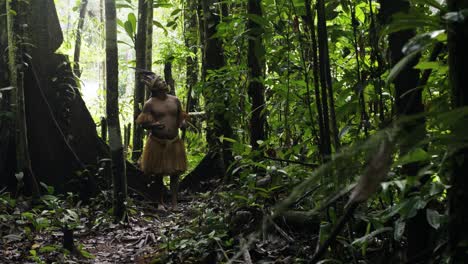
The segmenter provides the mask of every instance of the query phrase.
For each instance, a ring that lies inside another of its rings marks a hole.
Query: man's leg
[[[176,209],[177,207],[177,197],[179,182],[179,175],[177,174],[170,176],[170,183],[171,195],[172,205],[172,209]]]
[[[155,183],[157,188],[157,193],[158,209],[163,210],[165,210],[164,197],[164,188],[163,179],[163,175],[155,175]]]

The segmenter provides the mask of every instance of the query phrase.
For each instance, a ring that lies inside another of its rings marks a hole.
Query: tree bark
[[[199,33],[199,39],[201,55],[201,81],[205,82],[206,80],[206,72],[205,67],[206,69],[205,54],[205,24],[205,19],[203,13],[203,7],[201,2],[205,0],[196,0],[197,4],[197,14]]]
[[[222,159],[224,171],[227,169],[232,160],[232,154],[230,150],[232,144],[228,140],[218,141],[221,136],[229,138],[233,138],[233,132],[231,126],[227,117],[228,113],[226,109],[229,105],[230,90],[222,84],[218,77],[212,77],[210,80],[206,80],[206,86],[204,94],[206,101],[207,125],[207,141],[211,152],[220,154]],[[222,1],[212,0],[202,0],[203,15],[204,21],[204,62],[202,71],[205,78],[208,71],[215,71],[220,69],[225,66],[225,61],[221,38],[213,37],[216,33],[218,24],[220,23],[220,14],[216,7],[220,5]],[[216,100],[224,100],[221,104],[217,103]],[[217,107],[217,105],[223,105],[222,107]]]
[[[310,46],[310,55],[306,57],[310,58],[309,64],[312,65],[312,69],[314,81],[314,89],[316,106],[317,110],[319,131],[320,140],[319,138],[319,149],[322,161],[327,157],[331,155],[331,147],[329,127],[327,122],[327,128],[325,125],[325,120],[329,120],[328,119],[328,105],[326,101],[325,102],[327,111],[325,112],[322,102],[320,91],[319,78],[319,68],[317,52],[316,29],[310,0],[305,0],[306,15],[305,19],[309,33],[309,37],[311,41]]]
[[[409,63],[405,67],[393,82],[395,89],[395,108],[397,117],[400,118],[406,116],[419,114],[424,112],[424,107],[422,101],[422,89],[414,89],[418,86],[419,78],[419,71],[413,68],[419,60],[419,55]],[[431,228],[427,222],[425,215],[425,210],[420,210],[415,217],[408,220],[407,233],[408,248],[407,253],[408,258],[419,261],[427,260],[428,255],[422,254],[430,248],[430,234]],[[418,118],[402,124],[401,132],[404,139],[400,147],[401,156],[405,154],[415,145],[415,142],[421,142],[425,136],[425,118]],[[403,47],[415,34],[415,30],[404,30],[389,35],[390,65],[395,66],[405,55],[402,51]],[[392,15],[400,12],[408,12],[410,8],[409,2],[404,0],[381,0],[381,14],[386,23],[390,23]],[[408,176],[415,177],[422,165],[418,163],[411,163],[403,166],[402,173]],[[417,191],[418,187],[411,191]]]
[[[453,169],[450,181],[451,187],[449,191],[449,237],[448,244],[451,257],[451,263],[464,263],[468,258],[468,212],[465,207],[468,202],[468,147],[465,146],[454,154],[453,161]],[[468,74],[468,52],[467,48],[468,40],[468,21],[465,16],[464,20],[453,22],[449,22],[448,29],[449,69],[450,82],[452,91],[453,107],[458,108],[468,106],[468,91],[466,83],[466,77]],[[468,9],[468,0],[448,0],[449,12],[458,12]],[[462,124],[466,124],[467,118],[465,115],[464,120],[458,121]],[[465,131],[459,133],[466,136]]]
[[[265,99],[264,94],[265,88],[263,84],[265,63],[264,57],[265,51],[262,38],[263,30],[260,24],[251,19],[249,19],[247,23],[247,30],[249,35],[248,44],[248,55],[249,78],[248,93],[250,97],[252,106],[251,108],[250,129],[250,144],[255,151],[259,147],[258,140],[265,140],[265,124],[266,120],[263,112],[265,108]],[[251,15],[262,17],[262,13],[261,0],[249,0],[248,5],[247,12]]]
[[[111,156],[113,167],[113,212],[116,222],[122,220],[125,216],[126,207],[125,202],[127,195],[127,184],[125,164],[119,118],[118,91],[118,62],[117,31],[116,8],[114,0],[105,0],[106,31],[106,68],[107,84],[106,109],[109,133],[109,143]]]
[[[25,112],[25,97],[23,77],[24,75],[23,71],[18,69],[18,65],[22,65],[22,51],[21,44],[17,40],[22,39],[23,32],[20,29],[20,25],[24,22],[20,20],[24,16],[24,12],[21,7],[21,3],[17,1],[6,1],[7,26],[8,44],[9,78],[12,91],[11,101],[15,103],[12,106],[12,111],[15,115],[15,124],[13,128],[16,145],[16,169],[17,175],[23,174],[24,181],[28,183],[32,195],[37,198],[40,194],[39,186],[32,169],[28,143],[26,119]],[[12,12],[16,12],[17,15],[14,17]]]
[[[321,95],[323,111],[324,133],[324,153],[331,153],[331,137],[337,133],[335,131],[336,125],[333,125],[334,121],[333,115],[330,113],[334,112],[334,105],[330,104],[333,102],[333,93],[330,93],[331,89],[331,80],[328,49],[328,37],[325,16],[325,7],[324,0],[318,0],[316,8],[317,8],[318,23],[317,27],[318,47],[318,52],[319,56],[318,61],[321,91]],[[332,123],[333,131],[330,130],[330,120]],[[335,140],[335,149],[336,147],[336,138]],[[314,37],[311,41],[315,41]]]
[[[192,112],[196,111],[195,106],[198,104],[196,98],[192,97],[193,90],[198,81],[199,70],[198,61],[198,31],[199,27],[197,21],[197,10],[198,6],[197,1],[188,1],[188,7],[187,7],[184,15],[185,43],[187,49],[191,51],[191,55],[187,56],[186,61],[186,86],[188,91],[187,94],[187,101],[186,112]]]
[[[7,167],[7,158],[13,155],[9,155],[10,144],[10,133],[12,125],[11,118],[4,114],[0,116],[0,184],[0,188],[3,188],[4,186],[8,186],[8,177],[6,176],[10,174],[6,171]],[[5,88],[10,86],[6,73],[8,72],[8,67],[7,58],[1,55],[0,60],[0,88]],[[0,16],[0,50],[4,50],[8,47],[7,24],[6,16]],[[0,91],[0,112],[5,113],[10,113],[10,91]],[[0,0],[0,14],[6,14],[6,0]]]
[[[81,1],[80,10],[78,24],[76,34],[75,46],[74,55],[74,60],[73,71],[74,73],[78,78],[81,77],[81,72],[79,63],[80,61],[81,46],[82,38],[82,32],[84,25],[87,8],[88,0],[83,0]]]
[[[364,90],[365,86],[362,79],[361,70],[361,66],[359,46],[358,39],[358,29],[359,23],[356,17],[356,6],[354,3],[350,3],[351,11],[351,22],[353,30],[355,56],[356,62],[357,87],[359,89],[356,89],[359,100],[360,113],[361,115],[360,120],[361,118],[360,128],[364,129],[365,136],[368,137],[368,128],[369,120],[368,115],[366,109],[366,103],[364,95]]]
[[[153,64],[152,56],[152,52],[153,46],[152,48],[153,42],[153,14],[154,10],[153,5],[153,0],[147,0],[147,9],[148,7],[147,16],[147,28],[146,49],[146,69],[150,71],[152,71],[152,62]]]
[[[148,6],[146,0],[138,0],[138,23],[135,47],[136,57],[136,69],[147,69],[147,53],[148,13]],[[135,121],[141,112],[141,109],[144,103],[145,89],[144,83],[140,81],[140,74],[138,70],[135,73],[135,81],[133,110],[134,116]],[[143,128],[134,122],[133,127],[133,143],[132,160],[135,161],[140,157],[143,147],[143,139],[144,133]]]
[[[153,9],[154,1],[152,0],[147,0],[148,10],[148,16],[147,14],[148,20],[147,24],[146,53],[146,68],[148,71],[152,71],[153,57],[153,17],[154,7]],[[149,98],[150,96],[150,91],[147,89],[145,89],[145,94],[144,98]]]

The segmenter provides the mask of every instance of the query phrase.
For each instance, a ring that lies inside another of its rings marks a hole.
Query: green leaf
[[[125,29],[125,27],[124,23],[121,19],[117,19],[117,24],[121,27]]]
[[[394,224],[394,238],[396,241],[400,241],[404,233],[406,222],[401,219],[398,219]]]
[[[173,6],[172,4],[167,2],[168,1],[155,1],[155,2],[153,6],[155,8],[160,8],[158,7],[165,8],[169,8]]]
[[[391,227],[384,227],[379,229],[378,229],[362,237],[356,239],[350,244],[354,245],[359,246],[363,244],[371,241],[371,239],[380,234],[386,232],[393,231],[393,228]]]
[[[25,212],[21,214],[21,216],[31,221],[34,219],[34,214],[33,214],[30,212]]]
[[[421,28],[426,27],[433,30],[438,30],[443,28],[442,22],[439,17],[426,15],[428,14],[420,13],[413,12],[411,13],[398,13],[393,16],[393,20],[388,26],[383,29],[382,36],[383,36],[400,31],[404,30]]]
[[[396,163],[396,165],[402,165],[416,162],[425,161],[430,159],[430,155],[424,150],[421,148],[416,148],[405,155],[399,158],[399,159]]]
[[[183,9],[176,9],[172,12],[171,12],[170,16],[175,16],[179,14],[182,10]]]
[[[48,253],[56,251],[58,248],[58,247],[53,245],[49,245],[47,246],[41,247],[39,250],[40,253]]]
[[[132,25],[130,21],[127,21],[124,23],[124,27],[126,32],[131,39],[134,39],[134,31]]]
[[[445,223],[447,219],[447,217],[448,216],[439,214],[437,211],[431,209],[427,209],[426,212],[426,218],[429,224],[432,227],[437,230],[438,229],[440,228],[441,224]]]
[[[128,18],[127,18],[128,20],[131,24],[132,28],[132,32],[136,32],[137,24],[137,20],[136,15],[132,12],[128,14]]]
[[[124,41],[119,40],[118,42],[117,40],[117,43],[122,44],[124,44],[128,46],[133,48],[133,45],[128,43]]]
[[[68,209],[66,211],[72,220],[75,221],[79,219],[79,218],[78,214],[75,211]]]
[[[406,68],[407,64],[408,64],[419,55],[419,51],[415,51],[417,52],[413,52],[407,55],[398,62],[391,70],[388,76],[386,81],[387,85],[390,83]]]
[[[430,45],[438,41],[443,41],[444,37],[440,37],[446,35],[445,30],[436,30],[430,32],[419,34],[414,37],[407,42],[404,46],[402,50],[403,53],[406,54],[417,51],[421,51],[423,50]]]
[[[133,9],[133,6],[129,4],[123,3],[116,3],[116,7],[117,9],[126,8]]]
[[[429,69],[434,70],[438,69],[443,66],[440,62],[426,61],[421,61],[413,68],[423,70],[427,70]]]
[[[167,27],[172,27],[176,25],[176,21],[171,21],[167,23],[166,26]]]
[[[248,19],[261,26],[264,28],[268,28],[270,25],[270,21],[263,17],[255,14],[245,14],[245,17]]]
[[[85,250],[83,244],[80,244],[78,247],[78,251],[80,252],[82,256],[88,259],[94,259],[95,257],[94,255],[90,253]]]

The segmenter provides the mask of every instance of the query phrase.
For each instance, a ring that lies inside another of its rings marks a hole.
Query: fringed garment
[[[140,166],[142,170],[145,174],[168,175],[180,174],[187,170],[187,159],[183,140],[178,137],[170,140],[157,138],[153,136],[149,136],[145,146],[141,157]]]
[[[183,140],[178,137],[171,139],[160,139],[154,136],[150,135],[147,140],[142,154],[140,160],[140,168],[146,175],[169,175],[180,174],[187,170],[187,159]],[[150,124],[154,120],[150,114],[146,113],[141,113],[135,121],[140,124],[149,122]]]

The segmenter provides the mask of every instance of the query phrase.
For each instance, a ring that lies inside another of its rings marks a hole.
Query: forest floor
[[[129,199],[128,210],[128,221],[117,224],[113,223],[112,214],[109,209],[111,205],[111,191],[106,191],[90,203],[65,210],[75,212],[80,219],[80,224],[74,227],[74,249],[71,253],[63,248],[64,233],[59,224],[66,214],[53,217],[58,209],[50,210],[39,205],[31,206],[17,198],[13,211],[0,212],[0,263],[32,263],[97,263],[101,264],[114,263],[222,263],[302,263],[312,250],[310,234],[302,232],[287,232],[275,224],[273,230],[264,230],[262,236],[257,232],[263,215],[262,211],[254,207],[237,206],[222,200],[223,192],[213,191],[193,195],[181,194],[178,209],[163,211],[157,209],[154,203],[136,198]]]
[[[191,220],[188,216],[187,212],[191,210],[192,202],[186,201],[179,204],[177,210],[170,210],[164,211],[158,210],[151,204],[139,208],[143,210],[130,217],[127,225],[112,225],[105,229],[95,233],[88,234],[79,239],[85,250],[95,257],[87,263],[150,263],[158,252],[163,244],[168,243],[169,234],[176,233],[179,228],[186,225]]]
[[[59,230],[35,232],[28,236],[19,234],[6,236],[0,242],[0,263],[98,263],[102,264],[111,263],[150,263],[160,250],[164,251],[165,243],[168,243],[170,238],[177,234],[181,227],[188,225],[191,220],[191,210],[199,201],[185,199],[179,203],[178,209],[164,211],[156,209],[155,204],[145,201],[135,201],[129,209],[129,215],[127,223],[114,224],[101,220],[100,226],[88,227],[82,227],[74,232],[74,242],[76,249],[71,254],[65,253],[61,246],[63,239],[63,232]],[[81,219],[87,223],[96,223],[98,219]]]

